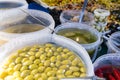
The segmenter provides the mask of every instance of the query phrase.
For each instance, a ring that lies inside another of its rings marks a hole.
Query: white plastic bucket
[[[25,18],[25,15],[20,15],[22,16],[16,17],[20,14],[22,14],[22,11],[19,9],[27,9],[28,7],[28,5],[26,1],[22,0],[23,1],[19,0],[0,0],[0,21],[1,25],[0,23],[1,26],[4,25],[16,22],[18,22]],[[14,15],[14,18],[13,16],[11,20],[10,17],[11,16]]]
[[[3,26],[0,26],[0,40],[8,41],[14,38],[19,37],[25,35],[31,34],[31,35],[35,33],[39,34],[50,33],[51,33],[54,28],[55,24],[54,20],[53,20],[52,16],[45,12],[36,10],[26,10],[27,13],[30,13],[28,14],[24,13],[23,11],[21,15],[21,13],[18,14],[16,18],[21,16],[24,15],[26,16],[22,21],[10,23],[9,25],[7,24]],[[44,29],[32,32],[26,33],[10,33],[2,31],[3,30],[11,27],[16,25],[20,25],[21,24],[39,24],[44,26]],[[44,22],[45,25],[41,24],[38,20],[34,19],[33,17],[36,17],[38,19],[43,22]],[[14,19],[11,17],[16,17],[13,15],[8,17],[10,17],[9,21],[10,20]],[[30,15],[34,16],[32,17]]]
[[[106,54],[102,56],[101,56],[98,58],[96,60],[93,65],[94,65],[94,71],[99,68],[103,66],[111,65],[111,64],[115,66],[116,65],[120,65],[119,61],[120,63],[120,54],[114,53],[109,53],[111,54]],[[120,52],[119,51],[119,53],[120,53]]]
[[[62,24],[55,28],[55,33],[56,33],[63,29],[67,29],[71,28],[82,29],[86,30],[90,32],[94,35],[96,36],[97,40],[95,42],[87,44],[79,44],[81,45],[89,52],[97,50],[95,49],[98,48],[98,47],[101,43],[101,34],[96,30],[90,26],[80,23],[73,22],[71,23],[66,23]]]
[[[61,23],[72,22],[79,22],[79,17],[81,16],[79,16],[81,12],[80,10],[65,10],[67,11],[63,11],[60,16],[60,21]],[[84,13],[85,17],[83,17],[83,19],[82,23],[84,23],[88,25],[92,25],[94,18],[93,14],[89,12],[85,11],[85,15]],[[85,18],[85,22],[84,20]],[[71,18],[70,19],[70,17],[71,17]],[[86,20],[86,18],[87,18],[87,19]]]
[[[15,39],[6,44],[1,47],[0,48],[0,63],[1,61],[0,65],[2,65],[2,64],[8,56],[10,56],[12,53],[13,52],[22,48],[26,46],[31,46],[37,44],[44,44],[50,42],[54,43],[60,46],[68,48],[70,50],[75,52],[82,60],[85,65],[85,66],[87,70],[87,76],[94,76],[93,67],[92,63],[89,56],[84,48],[75,42],[67,38],[65,38],[61,36],[59,36],[55,34],[51,35],[53,34],[35,34],[31,35],[26,35]]]
[[[120,52],[120,31],[113,33],[109,38],[107,44],[108,49],[108,53],[119,52]]]

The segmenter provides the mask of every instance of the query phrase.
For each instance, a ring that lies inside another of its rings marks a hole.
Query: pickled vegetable
[[[82,29],[68,28],[70,29],[66,29],[58,31],[57,34],[60,35],[64,36],[73,40],[81,44],[87,44],[95,42],[97,39],[95,35],[94,35],[90,32],[86,30]]]
[[[0,79],[7,80],[40,80],[60,80],[61,78],[77,77],[85,77],[86,75],[86,69],[84,64],[80,58],[71,51],[69,49],[61,47],[48,43],[49,44],[41,45],[37,45],[29,47],[27,47],[17,51],[18,52],[14,54],[9,57],[2,67],[3,71],[1,72],[0,73]],[[10,66],[7,66],[8,65]]]

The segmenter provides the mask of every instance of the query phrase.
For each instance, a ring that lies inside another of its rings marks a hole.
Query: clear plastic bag
[[[1,61],[0,65],[2,65],[6,58],[11,55],[11,53],[22,48],[26,46],[31,46],[37,44],[44,44],[50,42],[54,43],[60,46],[65,47],[72,51],[74,51],[82,60],[84,64],[85,62],[85,64],[87,71],[87,76],[94,76],[93,67],[92,63],[89,56],[88,55],[88,54],[84,48],[82,46],[71,40],[63,37],[61,36],[59,36],[55,34],[51,35],[53,34],[35,34],[31,35],[26,35],[15,39],[4,45],[0,48],[0,63]]]

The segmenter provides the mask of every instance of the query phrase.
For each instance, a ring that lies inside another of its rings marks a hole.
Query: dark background
[[[34,2],[33,0],[25,0],[29,3]]]

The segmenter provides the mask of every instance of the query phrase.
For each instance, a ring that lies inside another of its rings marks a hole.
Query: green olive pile
[[[1,68],[4,70],[0,71],[0,80],[60,80],[62,78],[66,78],[81,77],[85,77],[86,75],[86,69],[80,58],[78,57],[71,51],[66,48],[61,47],[53,45],[54,44],[46,43],[48,44],[40,45],[35,45],[31,47],[26,47],[22,49],[17,51],[17,53],[16,53],[8,58],[8,59]]]

